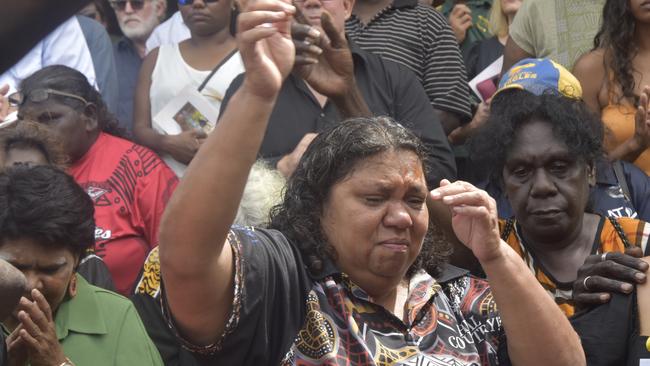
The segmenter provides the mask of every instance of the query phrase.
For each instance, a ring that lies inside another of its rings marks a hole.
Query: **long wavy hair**
[[[118,137],[126,138],[126,134],[124,130],[119,127],[117,118],[109,111],[99,92],[89,83],[85,75],[78,71],[69,67],[61,65],[52,65],[39,70],[23,80],[20,85],[20,91],[24,96],[28,96],[33,90],[50,88],[55,90],[72,94],[81,97],[96,106],[96,116],[100,130]],[[84,107],[81,101],[71,98],[62,97],[55,95],[50,95],[49,98],[76,110]]]
[[[630,5],[629,0],[607,0],[603,9],[601,26],[594,40],[594,49],[602,48],[605,53],[604,59],[606,70],[613,72],[613,78],[607,77],[607,83],[610,91],[615,90],[613,87],[618,86],[622,89],[619,98],[619,102],[625,98],[636,105],[637,97],[634,92],[635,88],[634,72],[635,72],[632,62],[638,51],[638,47],[635,37],[636,20],[633,15]]]
[[[417,137],[404,127],[387,117],[351,119],[335,125],[318,135],[307,149],[294,173],[289,179],[283,202],[272,210],[270,227],[281,231],[300,251],[309,270],[314,274],[319,274],[324,268],[323,261],[328,258],[336,261],[337,253],[329,243],[321,225],[324,205],[333,186],[351,174],[361,161],[386,151],[395,150],[406,150],[414,152],[420,159],[426,174],[427,161],[425,147]],[[429,220],[429,229],[425,237],[421,252],[406,274],[410,276],[420,269],[424,269],[434,277],[439,274],[439,267],[450,255],[451,247],[438,227]]]

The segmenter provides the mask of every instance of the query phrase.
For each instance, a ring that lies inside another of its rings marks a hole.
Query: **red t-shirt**
[[[95,251],[107,264],[118,292],[126,296],[130,295],[133,285],[149,251],[158,244],[158,229],[163,211],[169,198],[178,184],[178,179],[171,169],[152,151],[135,143],[102,132],[95,143],[82,158],[70,167],[69,172],[86,191],[94,202],[96,227],[95,236]]]

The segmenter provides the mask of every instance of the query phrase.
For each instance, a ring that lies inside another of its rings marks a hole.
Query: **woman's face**
[[[208,36],[218,32],[229,27],[232,9],[231,8],[233,0],[221,0],[214,2],[206,2],[202,0],[195,0],[192,4],[179,6],[180,11],[183,19],[193,35]]]
[[[54,134],[56,139],[62,143],[65,152],[69,157],[71,162],[75,162],[83,156],[94,142],[92,136],[96,134],[98,126],[95,119],[87,117],[81,112],[69,106],[51,98],[45,101],[36,103],[28,101],[20,107],[19,113],[22,119],[32,120],[47,126]]]
[[[402,278],[419,253],[428,227],[428,213],[425,201],[428,193],[421,161],[415,153],[405,150],[384,152],[365,159],[357,164],[346,178],[334,185],[323,208],[322,227],[329,243],[336,250],[338,267],[352,278],[354,282],[370,293],[375,287],[389,292]]]
[[[650,23],[650,1],[646,0],[628,0],[631,2],[629,3],[631,10],[632,14],[636,20],[636,21],[646,23]]]
[[[54,247],[50,245],[42,245],[33,239],[23,238],[24,239],[6,240],[0,247],[0,258],[10,263],[24,274],[27,283],[26,291],[23,296],[31,300],[31,289],[37,289],[44,295],[54,314],[68,293],[72,277],[76,274],[74,268],[79,258],[65,247]],[[17,312],[12,315],[17,316]]]
[[[589,196],[589,166],[571,154],[566,144],[554,135],[551,125],[544,121],[534,120],[523,125],[516,133],[503,170],[503,176],[506,193],[514,211],[516,218],[521,225],[526,236],[535,241],[547,243],[565,238],[580,227]]]
[[[503,14],[507,17],[515,15],[521,6],[522,0],[500,0],[501,2],[501,6]]]

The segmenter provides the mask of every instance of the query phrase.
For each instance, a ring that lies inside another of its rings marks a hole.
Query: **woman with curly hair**
[[[68,171],[90,196],[95,204],[96,238],[95,253],[103,259],[109,268],[117,291],[125,295],[130,294],[143,262],[151,248],[158,245],[158,226],[165,206],[178,181],[175,175],[155,153],[146,148],[122,138],[116,120],[108,111],[100,95],[88,82],[84,75],[68,67],[57,65],[44,68],[22,81],[19,94],[11,98],[17,105],[19,118],[32,120],[47,126],[61,143],[70,163]]]
[[[232,98],[217,125],[190,164],[165,213],[160,244],[162,303],[167,321],[187,348],[211,365],[326,365],[456,364],[584,365],[584,356],[575,332],[514,251],[499,238],[494,199],[468,183],[443,181],[431,194],[427,189],[424,145],[407,128],[385,117],[357,118],[331,125],[310,143],[288,183],[283,203],[272,214],[270,229],[231,227],[247,177],[259,149],[282,84],[294,66],[295,49],[290,35],[291,19],[295,9],[287,0],[252,1],[238,19],[238,44],[246,70],[246,79]],[[431,221],[427,203],[444,205],[452,210],[455,234],[475,253],[489,277],[491,283],[469,276],[466,271],[444,265],[446,246]],[[352,83],[338,83],[334,88],[341,101],[351,93]],[[344,1],[332,1],[330,9],[343,14]]]
[[[604,6],[602,25],[594,40],[594,49],[580,58],[574,67],[573,73],[580,81],[584,90],[583,98],[590,108],[601,115],[606,128],[605,141],[605,148],[611,160],[619,159],[632,162],[649,175],[650,168],[650,123],[640,109],[648,103],[650,79],[650,6],[643,0],[608,0]]]

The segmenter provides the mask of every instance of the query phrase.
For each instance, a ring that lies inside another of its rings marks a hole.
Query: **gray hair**
[[[237,225],[248,226],[267,227],[270,222],[270,211],[272,207],[280,203],[283,198],[283,192],[286,182],[285,178],[276,170],[272,169],[263,161],[258,160],[252,167],[243,194],[234,223]]]

